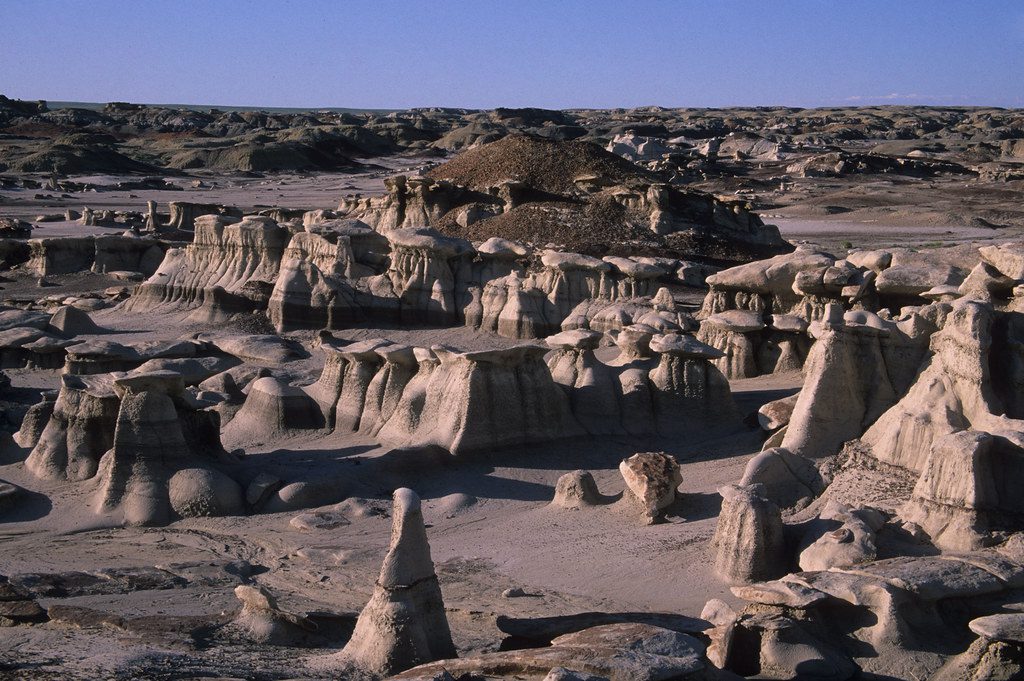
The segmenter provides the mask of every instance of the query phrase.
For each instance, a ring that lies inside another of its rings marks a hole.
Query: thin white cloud
[[[854,95],[846,97],[843,101],[852,102],[895,101],[929,101],[933,102],[937,101],[948,102],[955,101],[962,102],[967,101],[968,98],[962,95],[937,95],[914,93],[903,93],[893,92],[888,94],[878,95]]]

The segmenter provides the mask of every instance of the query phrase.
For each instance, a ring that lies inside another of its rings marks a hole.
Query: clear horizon
[[[804,0],[697,2],[650,0],[622,6],[609,0],[504,3],[460,0],[432,4],[389,0],[244,2],[238,0],[131,3],[120,0],[8,0],[0,4],[0,23],[7,28],[0,59],[7,67],[0,77],[0,94],[30,100],[300,108],[404,109],[422,107],[489,109],[500,107],[584,108],[789,106],[809,108],[898,104],[916,105],[1024,107],[1024,3],[1002,0],[827,3]]]

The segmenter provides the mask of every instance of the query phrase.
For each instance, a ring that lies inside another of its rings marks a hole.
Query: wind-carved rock
[[[219,419],[215,413],[200,409],[185,390],[181,375],[167,370],[141,373],[82,377],[66,375],[48,421],[25,465],[37,477],[78,481],[94,478],[98,481],[99,513],[119,512],[127,525],[162,525],[177,517],[232,514],[243,510],[240,486],[213,465],[224,452],[219,440]]]
[[[231,225],[224,217],[209,215],[197,219],[194,241],[183,249],[169,249],[158,269],[123,306],[124,311],[147,311],[167,306],[183,309],[192,309],[203,305],[207,308],[198,313],[204,321],[215,321],[223,315],[266,307],[266,297],[277,278],[289,232],[269,218],[251,216]],[[260,291],[260,281],[267,291]]]
[[[758,362],[758,348],[762,331],[766,326],[760,313],[746,310],[729,310],[713,314],[702,322],[698,338],[703,342],[720,351],[723,356],[715,361],[716,366],[729,378],[749,378],[762,374]]]
[[[273,595],[266,589],[260,586],[243,585],[236,586],[234,593],[242,604],[242,608],[232,621],[231,625],[242,632],[248,640],[254,643],[282,646],[294,645],[300,642],[310,633],[317,630],[316,624],[304,616],[282,610]]]
[[[720,352],[685,334],[656,334],[653,329],[644,325],[631,325],[620,332],[616,340],[621,354],[609,363],[600,362],[593,353],[602,336],[592,331],[580,330],[567,331],[548,338],[546,343],[556,351],[548,360],[552,376],[569,397],[574,415],[590,434],[619,434],[676,436],[685,433],[707,432],[723,424],[735,423],[738,417],[726,379],[709,361],[721,356]]]
[[[640,506],[649,524],[656,522],[669,507],[676,501],[678,485],[682,482],[679,464],[673,456],[663,453],[645,452],[636,454],[620,462],[619,469],[627,486],[628,493]]]
[[[793,252],[723,270],[708,277],[706,281],[710,288],[703,304],[702,313],[705,317],[724,311],[736,309],[762,313],[799,314],[810,320],[819,317],[823,308],[819,301],[805,300],[806,295],[793,289],[799,274],[806,271],[823,271],[835,264],[835,258],[829,254],[801,247]]]
[[[299,430],[315,430],[325,427],[325,420],[316,401],[301,389],[291,386],[277,378],[266,376],[253,381],[242,406],[224,429],[224,438],[231,441],[252,440],[267,441]]]
[[[164,525],[174,517],[239,514],[244,508],[241,489],[237,483],[211,465],[222,450],[219,441],[219,421],[212,412],[197,413],[189,404],[180,375],[168,371],[116,377],[113,385],[121,400],[112,446],[100,462],[98,500],[100,513],[120,513],[127,525]]]
[[[113,438],[120,402],[109,376],[76,376],[64,373],[61,377],[61,387],[47,422],[26,461],[26,468],[39,478],[48,479],[86,480],[95,476],[101,456],[113,445]]]
[[[41,401],[31,406],[27,411],[17,432],[13,435],[13,439],[19,447],[34,449],[53,414],[56,404],[57,395],[50,390],[41,395]]]
[[[882,461],[919,472],[923,471],[933,442],[944,435],[969,428],[997,435],[1024,447],[1024,414],[1020,409],[1016,386],[1024,372],[1013,362],[1012,345],[1024,336],[1012,323],[1017,319],[1017,313],[1008,313],[999,325],[992,305],[964,299],[953,304],[944,317],[941,330],[931,337],[931,357],[917,363],[921,370],[912,384],[896,393],[901,399],[864,433],[862,440],[871,446],[873,455]]]
[[[304,388],[289,388],[270,378],[259,379],[250,389],[242,408],[224,431],[233,442],[269,429],[283,434],[324,428],[336,432],[358,431],[393,447],[441,447],[456,454],[590,435],[627,433],[666,437],[723,431],[739,421],[726,379],[708,362],[720,353],[689,336],[654,334],[651,328],[632,326],[619,333],[620,357],[611,363],[598,362],[593,351],[601,334],[580,330],[555,335],[548,345],[558,348],[547,365],[542,361],[549,348],[531,343],[487,351],[462,352],[441,346],[413,348],[377,338],[340,347],[322,346],[327,357],[319,380]]]
[[[330,221],[310,226],[310,231],[294,234],[283,254],[279,273],[268,303],[268,316],[279,332],[300,328],[317,328],[336,329],[371,316],[386,319],[397,319],[398,301],[374,293],[382,288],[375,282],[387,261],[389,243],[385,237],[356,221]],[[390,291],[390,282],[384,288]]]
[[[392,537],[373,594],[360,615],[351,638],[342,651],[328,660],[328,666],[336,667],[350,664],[380,676],[388,676],[427,662],[456,657],[439,584],[434,569],[418,496],[410,489],[402,488],[394,492]]]
[[[554,497],[551,503],[555,506],[567,509],[577,509],[600,504],[602,499],[593,476],[589,471],[577,470],[561,475],[556,484]]]
[[[467,279],[470,255],[473,251],[471,244],[465,240],[443,237],[429,230],[397,229],[386,234],[392,246],[392,263],[387,274],[395,294],[399,300],[402,323],[423,323],[450,325],[458,321],[458,308],[456,299],[457,281]]]
[[[983,432],[965,430],[940,437],[933,441],[921,475],[910,499],[899,512],[901,516],[920,525],[931,538],[934,544],[946,550],[964,552],[978,549],[985,545],[992,531],[1011,530],[1017,526],[1017,520],[1024,512],[1024,504],[1015,490],[1024,476],[1024,468],[1019,461],[1024,455],[1024,450],[1003,439]]]
[[[571,413],[567,398],[554,382],[542,359],[547,349],[541,346],[525,344],[502,350],[458,352],[439,346],[430,348],[440,361],[436,367],[427,367],[429,373],[421,406],[417,394],[404,395],[391,418],[379,432],[381,440],[403,446],[441,445],[453,453],[548,441],[580,435],[581,430]],[[419,426],[411,433],[399,433],[392,423],[399,427],[416,422]]]
[[[788,572],[789,565],[780,510],[776,505],[762,496],[762,490],[757,485],[748,487],[729,485],[719,489],[723,502],[712,543],[715,573],[724,580],[730,582],[744,582],[776,578]]]
[[[898,322],[888,322],[869,312],[855,311],[844,314],[838,305],[829,305],[825,318],[811,327],[817,339],[811,350],[805,367],[806,379],[794,408],[781,445],[792,453],[812,458],[818,458],[836,453],[844,442],[858,437],[908,389],[927,350],[928,340],[937,327],[935,323],[943,312],[941,305],[923,308]]]

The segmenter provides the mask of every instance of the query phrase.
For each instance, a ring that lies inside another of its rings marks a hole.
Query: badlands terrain
[[[481,679],[1024,679],[1024,111],[928,107],[584,110],[230,111],[123,104],[60,106],[0,99],[0,678]]]

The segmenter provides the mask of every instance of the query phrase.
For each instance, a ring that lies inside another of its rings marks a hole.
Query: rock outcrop
[[[587,471],[577,470],[561,475],[556,484],[554,497],[551,503],[555,506],[568,509],[576,509],[598,505],[601,501],[601,497],[592,474]]]
[[[289,232],[270,219],[251,216],[232,224],[218,216],[205,216],[197,222],[193,242],[184,248],[173,248],[168,250],[159,268],[122,307],[126,311],[146,311],[168,307],[179,309],[203,308],[195,318],[213,322],[228,314],[265,308],[279,271]]]
[[[645,452],[635,454],[620,463],[619,468],[627,487],[627,494],[640,506],[647,521],[653,524],[676,500],[678,486],[682,481],[679,465],[675,458],[664,453]]]
[[[41,420],[47,410],[49,415],[25,464],[27,469],[40,478],[80,481],[92,478],[96,473],[100,459],[112,446],[120,401],[113,388],[112,379],[108,376],[78,376],[65,374],[61,376],[61,388],[51,407],[42,406],[32,420]],[[27,430],[24,435],[27,447],[32,438]],[[28,426],[34,431],[38,429],[38,424]]]
[[[426,681],[441,678],[447,673],[451,678],[482,677],[508,677],[555,681],[626,681],[664,679],[692,680],[720,678],[705,656],[705,646],[698,638],[689,634],[648,624],[629,622],[597,626],[559,636],[553,639],[550,646],[489,653],[457,660],[446,660],[417,667],[395,677],[396,681]]]
[[[757,486],[744,487],[732,485],[719,488],[723,499],[722,506],[712,543],[712,551],[714,555],[714,572],[727,582],[744,582],[781,576],[787,572],[789,564],[786,553],[786,542],[780,510],[775,504],[762,496],[762,490]]]
[[[887,321],[870,312],[854,311],[843,314],[838,305],[830,305],[821,321],[811,327],[816,340],[808,356],[805,382],[794,407],[781,445],[796,455],[818,458],[836,453],[845,441],[858,437],[905,393],[913,380],[917,368],[927,353],[928,341],[945,311],[941,303],[911,313],[899,322]]]
[[[162,525],[177,517],[228,515],[244,512],[241,486],[214,466],[218,454],[223,452],[219,439],[219,420],[213,412],[197,410],[191,405],[180,376],[171,372],[153,372],[113,378],[113,386],[120,400],[112,446],[102,459],[97,474],[99,485],[97,496],[98,512],[117,514],[127,525]]]
[[[391,542],[372,596],[360,615],[351,638],[342,651],[328,661],[329,666],[352,665],[380,676],[388,676],[428,662],[455,657],[456,653],[446,617],[441,591],[434,569],[418,496],[411,490],[403,488],[394,492],[393,523]]]
[[[263,645],[287,646],[299,643],[312,631],[316,631],[317,625],[304,616],[282,610],[273,595],[266,588],[244,584],[236,587],[233,592],[242,604],[242,608],[231,623],[250,642]]]

